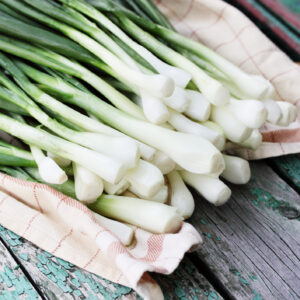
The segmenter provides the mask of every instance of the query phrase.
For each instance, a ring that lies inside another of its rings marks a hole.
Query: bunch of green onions
[[[132,228],[124,224],[134,225],[156,233],[176,232],[180,227],[182,220],[191,216],[195,207],[192,195],[186,185],[191,186],[213,205],[223,205],[230,197],[231,191],[219,178],[235,184],[246,184],[250,178],[249,163],[244,159],[226,155],[227,145],[233,143],[246,148],[257,149],[263,141],[259,129],[267,122],[280,126],[287,126],[296,120],[296,108],[292,104],[274,100],[274,89],[270,82],[259,76],[247,74],[237,67],[205,46],[180,35],[150,0],[122,1],[106,0],[1,0],[0,8],[0,129],[19,140],[21,147],[17,147],[3,141],[0,142],[0,159],[1,171],[15,177],[47,184],[89,206],[97,215],[97,219],[119,236],[125,244],[130,244],[133,234]]]

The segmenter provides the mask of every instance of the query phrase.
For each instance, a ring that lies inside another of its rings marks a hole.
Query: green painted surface
[[[8,253],[6,248],[3,253],[3,243],[0,246],[0,251],[2,256],[2,260],[0,262],[0,299],[10,300],[21,299],[32,300],[39,299],[39,296],[37,292],[26,277],[22,271],[12,258]],[[6,261],[3,261],[3,255],[6,259]]]
[[[298,0],[276,0],[279,2],[291,11],[291,12],[296,13],[300,15],[300,1]]]
[[[284,178],[290,182],[292,182],[295,188],[299,191],[300,191],[300,160],[299,156],[295,155],[290,155],[286,156],[280,157],[273,159],[272,158],[272,162],[275,166],[277,170]]]
[[[275,211],[279,214],[289,219],[295,219],[300,221],[300,211],[296,208],[291,205],[287,202],[283,200],[279,200],[276,198],[270,193],[260,188],[255,188],[251,189],[251,194],[255,196],[253,203],[255,205],[259,208],[263,210],[266,208],[271,209]]]
[[[62,294],[69,295],[75,297],[86,295],[86,299],[100,299],[99,297],[109,300],[119,299],[132,293],[132,289],[116,284],[110,282],[100,277],[79,269],[73,265],[44,251],[38,249],[37,253],[24,253],[24,240],[17,235],[1,226],[0,227],[0,234],[2,239],[9,245],[14,247],[14,251],[27,270],[31,270],[37,276],[40,278],[42,285],[43,276],[46,276]],[[36,299],[34,295],[35,292],[30,285],[27,284],[28,280],[24,276],[17,279],[14,270],[6,269],[2,272],[0,272],[0,284],[4,284],[8,288],[14,286],[15,290],[22,294],[26,293],[28,295],[28,299]],[[14,291],[3,291],[3,294],[0,294],[0,299],[17,299]]]

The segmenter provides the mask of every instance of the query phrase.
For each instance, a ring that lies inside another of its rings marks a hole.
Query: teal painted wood
[[[300,159],[299,155],[287,155],[289,156],[284,156],[276,158],[270,160],[271,165],[282,178],[288,182],[299,192],[300,192]]]
[[[41,299],[36,289],[32,285],[20,267],[16,262],[13,257],[8,251],[4,244],[0,240],[0,300],[8,300],[23,299],[30,300]]]
[[[299,14],[300,17],[300,4],[299,0],[276,0],[279,2],[284,6],[290,11],[293,13],[298,14]]]
[[[233,187],[233,195],[227,205],[216,208],[199,198],[195,213],[191,221],[196,228],[204,233],[204,243],[197,253],[198,260],[204,265],[232,299],[300,299],[300,293],[300,213],[300,196],[268,166],[262,162],[251,163],[253,175],[249,185]]]
[[[56,299],[104,299],[108,300],[119,299],[139,299],[138,295],[131,289],[117,284],[112,283],[100,277],[83,270],[40,249],[24,239],[19,237],[3,227],[0,227],[1,236],[6,246],[12,249],[18,258],[18,262],[26,269],[32,280],[43,295],[45,299],[53,300]],[[223,299],[213,288],[203,275],[200,274],[195,266],[187,257],[182,263],[175,273],[169,276],[154,275],[154,278],[158,281],[162,288],[166,299],[188,299],[192,300],[197,299],[205,300],[212,299]]]

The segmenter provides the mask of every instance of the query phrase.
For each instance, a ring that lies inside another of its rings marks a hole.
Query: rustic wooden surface
[[[299,238],[300,232],[300,196],[266,164],[262,162],[253,162],[252,167],[252,180],[248,185],[240,187],[233,187],[233,195],[228,204],[220,208],[216,208],[201,200],[191,221],[195,227],[204,233],[204,246],[195,254],[195,259],[200,261],[200,265],[205,265],[207,271],[223,290],[226,295],[233,299],[300,299],[300,242]]]
[[[0,299],[41,299],[36,289],[30,282],[27,277],[24,273],[15,259],[10,253],[4,244],[0,241]],[[10,234],[14,235],[13,233]]]
[[[51,300],[58,299],[129,299],[138,299],[137,294],[129,288],[112,283],[86,271],[81,269],[42,250],[31,243],[0,226],[0,235],[3,242],[0,245],[0,253],[3,245],[13,250],[15,257],[15,261],[11,258],[14,263],[13,267],[18,264],[20,270],[24,269],[42,298]],[[203,275],[201,275],[193,263],[186,257],[176,272],[170,276],[155,275],[155,278],[161,286],[164,292],[166,299],[223,299],[206,279]],[[1,270],[1,261],[4,266],[8,258],[4,255],[0,255],[0,272]],[[10,292],[10,286],[2,285],[0,280],[0,285],[5,292]],[[32,299],[30,294],[27,294],[27,290],[23,290],[23,296]],[[3,295],[0,287],[0,300]],[[13,268],[9,267],[10,271]]]
[[[300,156],[298,155],[288,155],[286,156],[278,157],[278,158],[270,160],[269,161],[270,166],[288,182],[296,191],[300,192]]]

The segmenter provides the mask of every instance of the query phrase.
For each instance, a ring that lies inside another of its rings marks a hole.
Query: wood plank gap
[[[7,244],[1,236],[0,237],[0,243],[2,243],[20,268],[30,283],[35,289],[41,298],[41,299],[46,300],[38,286],[36,285],[34,281],[31,277],[29,273],[27,272],[26,268],[25,268],[20,260],[15,254],[12,250]]]
[[[255,1],[257,2],[275,18],[276,18],[287,27],[288,27],[288,29],[298,36],[300,37],[300,29],[293,26],[293,25],[283,18],[282,17],[282,16],[275,11],[273,10],[271,6],[267,6],[263,1]]]
[[[193,262],[197,269],[206,279],[221,296],[226,300],[233,300],[234,298],[230,296],[230,295],[227,291],[222,283],[218,278],[205,263],[197,253],[189,253],[185,255]]]
[[[292,181],[296,179],[294,178],[292,179],[291,177],[287,172],[283,171],[284,170],[277,165],[279,164],[274,161],[276,159],[267,159],[266,161],[265,159],[266,164],[283,180],[296,192],[300,195],[300,184],[298,185],[294,182]]]
[[[300,264],[300,255],[298,235],[300,231],[300,198],[298,193],[283,180],[268,166],[262,162],[253,162],[251,166],[253,175],[249,184],[242,186],[236,186],[230,185],[233,191],[233,196],[226,205],[216,208],[209,204],[194,193],[197,208],[191,222],[203,235],[205,242],[197,252],[191,255],[193,261],[214,287],[225,299],[287,299],[300,296],[300,290],[297,284],[298,276],[297,268]]]

